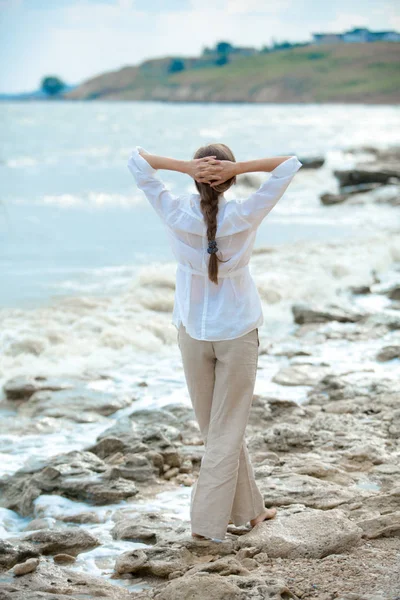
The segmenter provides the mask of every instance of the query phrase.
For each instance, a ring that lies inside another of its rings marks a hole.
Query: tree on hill
[[[50,96],[54,96],[60,93],[66,86],[64,82],[60,78],[56,76],[47,76],[42,79],[41,83],[40,88],[43,92]]]
[[[185,66],[184,62],[180,59],[172,59],[170,64],[168,68],[168,72],[171,73],[176,73],[184,70]]]
[[[226,55],[233,51],[234,48],[233,48],[232,44],[222,41],[216,44],[216,52],[221,55]]]

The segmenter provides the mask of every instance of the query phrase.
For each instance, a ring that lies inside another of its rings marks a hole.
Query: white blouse
[[[177,261],[175,296],[172,323],[178,329],[182,321],[188,334],[195,339],[213,341],[235,339],[262,325],[263,317],[261,302],[255,283],[249,271],[249,265],[258,226],[283,195],[295,174],[303,164],[293,155],[274,169],[267,180],[245,200],[227,201],[222,194],[219,200],[216,239],[220,258],[228,262],[218,262],[218,285],[209,280],[208,273],[207,230],[200,207],[200,195],[187,193],[179,196],[172,194],[156,175],[157,171],[139,154],[140,146],[136,146],[128,160],[128,167],[135,179],[138,187],[142,190],[166,227],[173,253]]]

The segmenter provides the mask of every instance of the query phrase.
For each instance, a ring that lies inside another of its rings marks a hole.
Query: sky
[[[359,26],[375,30],[400,29],[400,3],[396,0],[341,0],[327,2],[320,0],[156,0],[0,0],[0,93],[16,93],[38,89],[43,76],[56,75],[68,84],[75,85],[104,72],[117,70],[128,65],[135,65],[149,58],[172,55],[179,56],[195,56],[200,54],[205,46],[213,46],[219,41],[228,41],[235,45],[260,47],[283,41],[299,42],[310,41],[313,33],[328,32],[339,32]]]

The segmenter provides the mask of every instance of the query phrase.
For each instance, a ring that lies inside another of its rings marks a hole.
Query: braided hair
[[[207,228],[207,232],[208,246],[207,251],[209,255],[208,272],[209,279],[214,283],[218,285],[218,262],[227,262],[220,259],[216,254],[219,252],[216,239],[217,227],[217,217],[219,206],[219,196],[230,188],[232,184],[236,183],[236,177],[233,177],[228,180],[214,187],[207,183],[194,181],[200,196],[200,206]],[[236,163],[235,157],[229,147],[221,143],[216,143],[201,147],[195,153],[193,159],[203,158],[209,156],[215,156],[219,160],[228,160]]]

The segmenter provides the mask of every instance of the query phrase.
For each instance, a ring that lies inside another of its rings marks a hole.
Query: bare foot
[[[260,515],[254,519],[250,520],[250,523],[252,527],[265,520],[271,519],[275,516],[277,512],[276,508],[272,508],[270,509],[265,509],[265,511]]]

